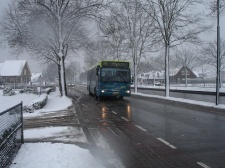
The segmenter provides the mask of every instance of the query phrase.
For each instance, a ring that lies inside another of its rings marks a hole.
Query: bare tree
[[[141,7],[140,3],[135,0],[125,0],[127,1],[120,0],[116,0],[115,2],[111,4],[111,19],[113,19],[113,23],[114,23],[111,27],[109,35],[111,35],[113,39],[114,37],[115,39],[115,34],[119,35],[118,42],[119,46],[123,46],[123,53],[129,52],[130,55],[134,65],[134,75],[135,79],[134,84],[135,88],[135,92],[137,92],[137,70],[139,63],[140,65],[141,58],[143,58],[148,53],[152,51],[153,50],[152,46],[152,42],[152,38],[155,34],[153,25],[154,23],[150,16],[145,12],[143,10]],[[116,41],[118,40],[113,40]]]
[[[187,71],[188,69],[192,69],[198,65],[199,65],[198,58],[198,53],[196,51],[189,49],[185,48],[183,49],[176,49],[172,58],[171,63],[172,65],[172,61],[176,66],[178,66],[176,65],[181,66],[185,68],[185,85],[187,88],[187,75],[188,75]]]
[[[67,82],[71,82],[69,83],[74,84],[78,81],[75,80],[77,79],[80,72],[80,64],[78,62],[74,61],[72,63],[71,61],[68,67],[66,67],[66,74]]]
[[[112,51],[109,54],[111,55],[113,60],[126,60],[128,59],[127,56],[126,39],[124,30],[123,25],[122,26],[119,20],[118,22],[118,14],[113,12],[112,11],[110,16],[104,16],[104,18],[99,24],[99,28],[103,34],[102,36],[103,40],[101,41],[103,41],[105,45],[103,46],[105,49],[108,48],[108,51]]]
[[[68,55],[81,46],[85,39],[86,39],[85,34],[83,31],[84,29],[81,25],[81,18],[86,17],[93,18],[98,11],[102,4],[101,0],[91,0],[87,1],[73,0],[47,0],[43,1],[31,0],[19,0],[14,2],[6,15],[4,23],[2,25],[3,32],[10,46],[19,50],[26,49],[33,52],[41,60],[45,62],[53,61],[58,65],[59,85],[61,93],[61,96],[66,95],[65,65],[65,61]]]
[[[195,7],[199,1],[197,0],[182,0],[184,1],[176,0],[147,0],[144,2],[142,2],[142,6],[145,11],[155,20],[156,24],[155,26],[159,33],[160,37],[159,41],[163,41],[162,42],[164,46],[165,55],[164,53],[165,61],[165,81],[166,97],[169,97],[169,58],[170,48],[174,46],[179,45],[185,42],[196,44],[200,42],[198,35],[203,32],[209,30],[210,26],[204,26],[205,20],[200,12],[194,11]]]
[[[58,67],[57,66],[55,63],[50,63],[44,68],[43,73],[43,77],[45,81],[50,82],[55,82],[58,77],[57,70]]]
[[[209,7],[210,11],[210,16],[214,16],[213,17],[217,15],[217,1],[213,0],[208,1],[210,2],[207,1],[206,3]],[[220,13],[224,13],[225,9],[225,0],[219,0],[220,2]]]
[[[86,65],[85,69],[87,70],[95,64],[101,60],[105,59],[112,59],[111,54],[110,48],[106,47],[107,43],[107,42],[101,40],[103,39],[99,38],[96,38],[96,39],[91,41],[85,45],[85,65]]]
[[[200,61],[203,63],[211,65],[216,68],[217,68],[217,41],[215,40],[208,43],[208,44],[202,47]],[[225,40],[221,39],[220,40],[220,63],[219,65],[220,71],[224,69],[225,69]],[[220,80],[221,82],[223,81],[221,80]]]

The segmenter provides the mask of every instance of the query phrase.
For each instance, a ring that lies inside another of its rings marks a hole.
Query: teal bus
[[[126,61],[100,61],[99,63],[92,68],[87,72],[87,91],[88,89],[90,95],[94,95],[97,98],[106,96],[107,97],[118,97],[122,99],[125,96],[130,96],[131,92],[130,88],[131,78],[130,63]]]

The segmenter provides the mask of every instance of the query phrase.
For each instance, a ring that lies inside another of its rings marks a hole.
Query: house
[[[179,70],[177,69],[172,70],[170,74],[170,83],[182,83],[183,79],[184,81],[187,76],[187,80],[188,79],[198,78],[199,76],[197,72],[198,71],[193,71],[187,67],[185,66],[181,67]]]
[[[43,82],[43,74],[41,73],[32,73],[31,76],[31,82],[37,84],[42,84]]]
[[[150,71],[146,73],[142,73],[138,75],[138,82],[140,82],[140,84],[155,84],[153,83],[158,82],[162,84],[164,83],[165,79],[164,71]]]
[[[176,68],[172,70],[170,70],[170,83],[182,83],[182,81],[184,81],[187,75],[187,79],[195,79],[199,78],[199,75],[197,71],[194,71],[190,69],[187,67],[184,66],[180,68]],[[158,71],[154,70],[147,73],[142,73],[138,75],[138,82],[141,84],[152,84],[156,83],[163,84],[165,83],[165,75],[164,71]],[[186,72],[186,76],[185,74]]]
[[[26,60],[7,60],[2,63],[1,62],[0,69],[0,79],[3,84],[28,84],[31,80],[31,73],[30,69]]]

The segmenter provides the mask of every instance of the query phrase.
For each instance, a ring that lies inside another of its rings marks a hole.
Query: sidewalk
[[[100,168],[102,167],[90,152],[88,149],[89,145],[84,133],[81,127],[79,127],[79,122],[76,116],[75,108],[73,107],[70,99],[66,97],[60,98],[58,91],[49,94],[48,102],[44,109],[38,110],[33,113],[24,113],[24,137],[25,141],[11,165],[10,168],[53,168],[91,168],[96,167]]]

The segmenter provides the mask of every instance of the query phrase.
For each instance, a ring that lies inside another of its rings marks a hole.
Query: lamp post
[[[217,70],[216,85],[216,105],[220,104],[219,103],[219,93],[220,77],[220,25],[219,21],[220,9],[219,11],[220,6],[220,2],[221,1],[217,0]]]

